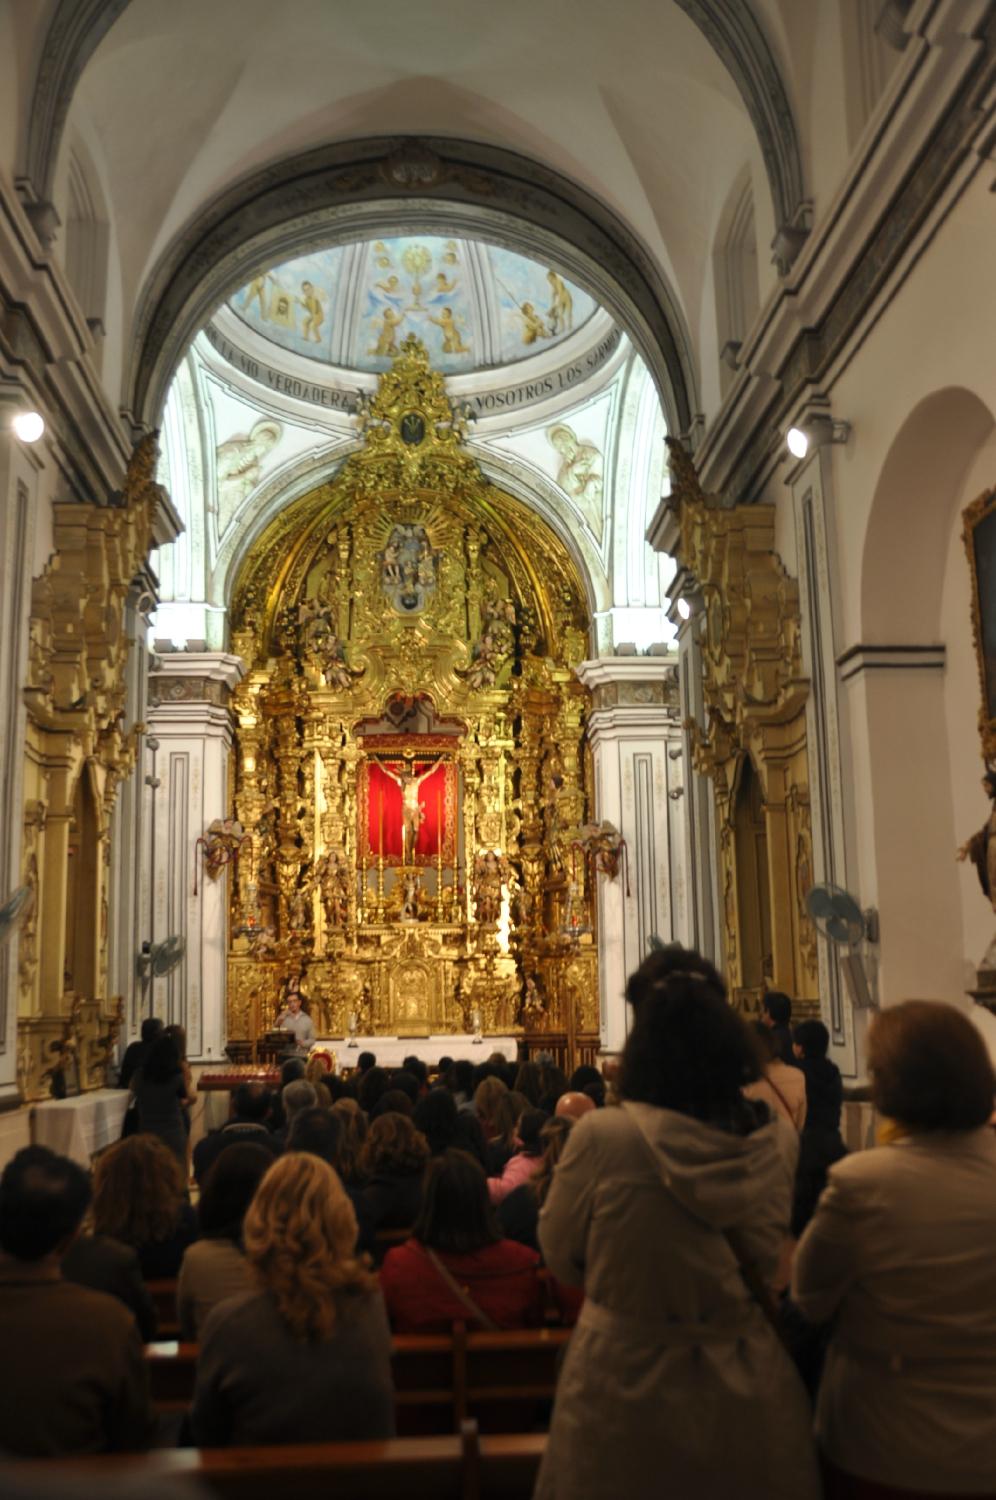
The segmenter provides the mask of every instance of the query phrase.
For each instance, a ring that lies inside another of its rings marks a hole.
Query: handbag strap
[[[467,1290],[461,1287],[434,1250],[422,1243],[421,1248],[442,1280],[464,1308],[488,1331],[494,1332],[498,1331],[498,1326],[478,1305]]]
[[[764,1080],[771,1088],[784,1108],[790,1122],[799,1134],[799,1128],[796,1122],[792,1108],[781,1089],[766,1070],[763,1075]]]

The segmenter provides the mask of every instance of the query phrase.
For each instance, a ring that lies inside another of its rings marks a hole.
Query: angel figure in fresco
[[[436,297],[452,294],[457,285],[457,277],[447,279],[445,272],[439,272],[436,277]]]
[[[531,302],[523,302],[517,309],[523,321],[521,340],[523,344],[528,345],[534,344],[538,339],[545,339],[550,335],[546,324]]]
[[[394,298],[401,298],[402,291],[399,278],[396,274],[392,274],[385,280],[379,281],[375,284],[377,289],[383,293],[385,297]]]
[[[216,447],[216,473],[219,499],[223,516],[230,515],[245,500],[260,481],[263,464],[283,435],[282,423],[267,417],[255,423],[248,434],[236,433]]]
[[[551,336],[567,333],[571,330],[573,321],[573,301],[570,291],[563,280],[555,270],[551,269],[547,273],[551,291],[551,301],[548,311],[549,331]]]
[[[321,342],[320,329],[325,317],[325,295],[321,290],[317,290],[311,281],[305,279],[301,284],[301,296],[297,299],[306,314],[302,334],[305,341]]]
[[[461,354],[470,352],[470,347],[463,342],[460,331],[455,321],[452,308],[445,306],[441,309],[439,318],[430,315],[429,321],[442,329],[443,352],[447,354]]]
[[[268,318],[266,296],[267,282],[272,279],[269,273],[263,273],[252,278],[245,292],[243,300],[243,310],[247,314],[254,301],[258,301],[259,315],[264,321]]]
[[[397,331],[404,319],[405,314],[388,305],[380,314],[381,323],[375,346],[367,352],[372,355],[382,357],[393,357],[398,353],[397,336]]]
[[[403,767],[397,772],[392,771],[383,761],[379,763],[384,773],[400,787],[402,796],[402,841],[403,859],[407,864],[413,860],[418,834],[426,815],[419,797],[419,790],[422,784],[435,770],[441,762],[438,758],[419,775],[413,768]]]

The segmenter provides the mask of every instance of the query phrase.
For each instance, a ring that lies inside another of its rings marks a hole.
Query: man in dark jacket
[[[282,1152],[281,1144],[267,1127],[265,1122],[271,1107],[270,1091],[261,1083],[243,1083],[232,1092],[232,1117],[225,1126],[208,1134],[194,1147],[193,1156],[194,1175],[198,1185],[202,1186],[208,1172],[217,1158],[227,1146],[239,1143],[259,1145],[270,1151],[274,1157]]]
[[[21,1149],[7,1165],[0,1180],[0,1346],[7,1356],[0,1363],[0,1451],[20,1456],[52,1457],[144,1448],[152,1425],[146,1363],[134,1316],[115,1298],[62,1279],[60,1262],[78,1232],[90,1195],[88,1175],[75,1163],[41,1146]]]

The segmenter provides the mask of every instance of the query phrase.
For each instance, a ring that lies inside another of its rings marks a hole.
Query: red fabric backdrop
[[[403,857],[403,819],[401,786],[385,771],[384,766],[397,775],[403,768],[420,775],[429,768],[435,756],[409,762],[384,760],[383,766],[376,760],[367,761],[367,823],[368,857],[375,861],[381,852],[387,862],[398,863]],[[448,829],[448,765],[444,762],[437,765],[419,786],[418,794],[424,817],[418,832],[415,849],[416,860],[432,860],[438,855],[442,838],[444,859],[449,857],[452,840],[446,837]]]

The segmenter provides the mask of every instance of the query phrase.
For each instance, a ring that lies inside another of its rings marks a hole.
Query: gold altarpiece
[[[255,1039],[270,1026],[288,983],[298,979],[320,1035],[551,1032],[597,1041],[597,971],[592,870],[570,837],[588,815],[590,769],[584,736],[589,699],[573,670],[586,654],[589,624],[582,581],[565,546],[527,505],[490,485],[464,447],[465,428],[418,341],[410,337],[361,415],[362,444],[333,479],[288,506],[254,543],[232,595],[233,646],[248,673],[234,694],[234,814],[244,835],[229,883],[228,1036]]]
[[[702,640],[705,725],[688,720],[695,769],[713,781],[719,835],[718,866],[725,971],[733,997],[746,1010],[757,1010],[764,990],[775,987],[792,995],[799,1015],[820,1014],[816,934],[805,904],[814,878],[806,713],[810,685],[803,669],[799,590],[775,551],[773,507],[765,505],[724,506],[702,492],[693,463],[678,440],[667,438],[672,500],[680,524],[679,560],[701,591],[705,617]]]

